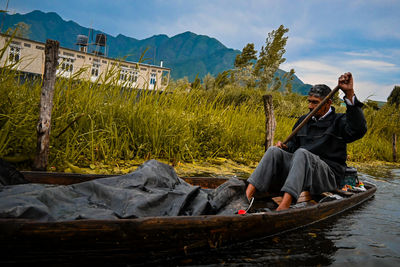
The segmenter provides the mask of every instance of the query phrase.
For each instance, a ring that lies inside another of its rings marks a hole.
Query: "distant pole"
[[[263,98],[264,106],[264,110],[266,118],[266,126],[265,141],[264,146],[265,144],[265,151],[271,146],[273,145],[275,128],[276,128],[276,121],[274,115],[273,105],[272,100],[272,95],[264,95]]]
[[[3,25],[6,14],[8,12],[8,8],[9,0],[7,0],[6,7],[3,14],[2,19],[1,25],[0,27],[0,31],[1,33],[3,29]]]
[[[59,42],[54,40],[49,40],[49,38],[46,42],[45,51],[45,65],[43,77],[43,82],[40,103],[40,109],[39,120],[37,126],[37,151],[33,166],[33,169],[38,170],[46,170],[48,161],[49,149],[50,134],[51,126],[51,116],[53,104],[54,89],[56,77],[56,72],[58,64]]]
[[[396,133],[393,133],[392,137],[393,151],[393,162],[397,162],[397,154],[396,143],[397,139],[396,141],[397,138]]]

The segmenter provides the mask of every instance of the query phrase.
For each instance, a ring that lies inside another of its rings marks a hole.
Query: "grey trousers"
[[[293,153],[287,152],[275,146],[269,148],[248,180],[259,192],[288,192],[296,201],[302,191],[308,191],[312,194],[319,194],[326,191],[330,191],[336,189],[336,182],[334,173],[327,164],[316,155],[304,149],[300,148]]]

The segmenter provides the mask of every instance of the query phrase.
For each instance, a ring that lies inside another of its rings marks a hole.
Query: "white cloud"
[[[292,68],[294,68],[297,76],[305,83],[312,84],[326,84],[332,88],[334,88],[337,84],[337,80],[340,75],[351,70],[354,78],[355,91],[359,99],[363,101],[368,98],[374,100],[385,101],[396,84],[379,81],[371,73],[371,67],[376,68],[382,71],[383,68],[388,68],[392,70],[398,68],[393,64],[382,61],[362,60],[357,60],[349,61],[343,60],[338,57],[333,58],[315,58],[307,60],[302,60],[285,63],[281,65],[282,69],[287,71]],[[335,64],[331,63],[333,62],[338,62]],[[365,65],[369,66],[366,69]]]
[[[346,55],[354,57],[370,57],[387,58],[391,58],[391,55],[390,55],[386,53],[382,53],[381,51],[372,50],[368,50],[366,51],[354,51],[344,52],[344,55]]]
[[[304,83],[313,84],[326,84],[334,87],[337,82],[338,75],[345,72],[342,69],[332,64],[326,63],[322,60],[301,60],[293,62],[288,62],[281,65],[281,69],[288,70],[292,68],[295,70],[296,74]]]
[[[285,63],[288,65],[292,66],[300,71],[315,72],[334,73],[338,71],[339,71],[339,69],[331,64],[327,64],[322,61],[316,60],[299,60],[301,61],[297,61],[290,63]]]
[[[363,81],[355,83],[355,91],[357,96],[361,101],[365,101],[367,99],[375,100],[380,101],[387,101],[387,98],[393,89],[395,85],[393,84],[380,84],[368,81]]]
[[[389,71],[393,71],[400,70],[400,68],[394,64],[389,62],[373,60],[360,59],[358,60],[353,60],[347,61],[347,64],[351,66],[351,67],[367,69],[373,69],[380,72],[385,71],[383,72]]]

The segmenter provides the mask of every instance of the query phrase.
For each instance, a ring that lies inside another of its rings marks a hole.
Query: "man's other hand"
[[[276,146],[282,149],[287,150],[288,149],[287,145],[280,141],[278,141],[275,146]]]

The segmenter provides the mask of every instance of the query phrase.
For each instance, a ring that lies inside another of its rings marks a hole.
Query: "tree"
[[[256,86],[256,79],[254,75],[254,72],[253,65],[249,65],[240,69],[236,69],[234,72],[235,74],[235,78],[234,82],[238,85],[241,86],[245,86],[248,88],[255,88]]]
[[[257,52],[254,48],[254,44],[252,43],[248,43],[243,49],[241,54],[239,54],[236,56],[234,64],[235,68],[239,69],[247,67],[251,65],[253,65],[252,60],[257,60]]]
[[[283,76],[284,79],[286,83],[285,84],[285,88],[287,93],[292,93],[292,86],[293,88],[292,81],[293,81],[295,72],[294,69],[289,70],[291,71],[285,73]]]
[[[400,86],[395,86],[394,88],[387,99],[388,103],[388,104],[393,105],[397,106],[396,107],[400,105]]]
[[[230,83],[248,87],[258,87],[273,90],[278,90],[282,85],[282,81],[278,78],[274,80],[274,76],[280,65],[282,63],[286,60],[283,56],[285,52],[284,46],[285,47],[288,37],[283,36],[289,31],[282,25],[276,30],[274,30],[267,35],[265,48],[263,45],[257,60],[257,52],[254,48],[254,44],[252,43],[247,44],[243,49],[241,54],[237,55],[234,63],[235,69],[223,72],[218,75],[215,80],[215,87],[221,88]],[[287,90],[290,91],[292,87],[291,82],[293,80],[294,70],[291,71],[286,78],[288,82],[286,82]],[[255,65],[253,62],[256,60]]]
[[[288,32],[288,29],[281,25],[278,29],[268,33],[268,37],[266,39],[266,45],[262,47],[259,54],[259,58],[255,65],[254,72],[258,80],[260,88],[268,89],[268,85],[270,84],[273,79],[275,73],[281,64],[286,60],[283,56],[286,51],[285,48],[288,37],[284,37],[284,34]]]
[[[231,74],[231,77],[234,83],[236,83],[240,86],[255,87],[255,78],[253,72],[253,65],[254,65],[253,61],[257,60],[257,52],[254,48],[254,43],[248,43],[243,49],[241,54],[237,55],[234,64],[235,68],[234,73]]]
[[[278,91],[282,85],[282,83],[279,77],[277,75],[274,79],[272,84],[270,88],[271,88],[272,91]]]

